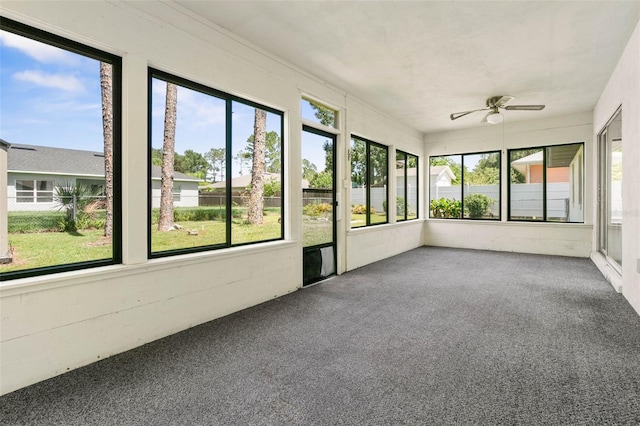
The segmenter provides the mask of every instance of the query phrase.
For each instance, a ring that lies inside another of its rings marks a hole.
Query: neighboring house
[[[407,168],[407,184],[409,189],[416,188],[417,180],[417,167]],[[396,178],[396,188],[404,188],[404,174],[405,168],[398,168],[395,170]]]
[[[584,215],[584,202],[583,198],[584,190],[583,173],[584,161],[583,146],[578,144],[553,147],[549,152],[546,167],[547,197],[548,217],[572,221],[583,221]],[[531,201],[536,206],[529,211],[524,210],[514,215],[531,216],[536,214],[533,210],[539,210],[543,200],[537,198],[542,196],[542,191],[534,185],[542,185],[544,180],[543,157],[545,151],[541,150],[527,156],[511,162],[511,166],[525,177],[525,184],[512,184],[511,193],[513,204]],[[527,189],[528,185],[532,189]]]
[[[439,193],[439,187],[450,187],[452,182],[455,178],[455,175],[452,171],[448,165],[438,165],[434,166],[430,166],[430,199],[440,199],[443,195]]]
[[[92,187],[96,191],[104,190],[104,154],[99,152],[21,144],[11,144],[7,154],[7,195],[9,211],[30,211],[53,210],[59,207],[54,201],[54,193],[56,186],[73,186],[81,184]],[[175,172],[174,177],[174,206],[198,206],[198,179],[181,173]],[[160,167],[152,166],[152,190],[154,207],[159,207],[160,191]]]
[[[250,187],[251,181],[251,174],[246,174],[231,179],[231,188],[233,193],[241,193],[245,191]],[[226,188],[226,180],[206,185],[202,189],[215,192],[223,192]],[[281,175],[278,173],[274,173],[264,172],[264,183],[275,182],[281,182]],[[301,183],[302,189],[310,189],[310,184],[308,180],[302,179]]]
[[[231,179],[231,186],[232,192],[236,193],[244,192],[251,184],[251,173],[243,175]],[[202,189],[217,191],[225,191],[227,182],[228,181],[224,180],[216,183],[209,184]],[[264,175],[264,183],[273,182],[281,182],[281,174],[265,172]],[[309,182],[302,178],[302,188],[304,189],[309,188]]]

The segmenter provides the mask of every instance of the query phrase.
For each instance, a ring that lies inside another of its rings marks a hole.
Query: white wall
[[[524,148],[578,142],[585,142],[586,151],[590,154],[592,145],[592,112],[580,113],[546,119],[521,122],[509,122],[510,118],[519,112],[505,112],[505,123],[460,130],[425,135],[425,163],[432,156],[459,154],[498,150],[502,150],[502,222],[441,219],[428,219],[425,228],[425,244],[429,245],[530,253],[543,253],[569,256],[586,257],[590,255],[593,224],[592,205],[594,199],[593,192],[592,177],[594,172],[591,156],[587,156],[585,163],[585,205],[589,207],[582,224],[507,222],[507,149]]]
[[[349,229],[348,219],[341,224],[346,233],[346,256],[344,266],[346,270],[351,270],[368,264],[403,252],[422,245],[424,241],[422,235],[424,221],[420,219],[397,223],[395,215],[391,214],[389,218],[389,224]],[[396,148],[419,156],[419,173],[418,182],[422,181],[424,174],[423,150],[422,135],[417,132],[408,130],[396,123],[388,124],[378,112],[349,97],[347,101],[347,124],[346,133],[356,135],[389,146],[388,158],[396,159]],[[343,189],[347,194],[346,205],[351,207],[351,181],[348,176],[343,182]],[[420,217],[424,217],[424,189],[420,186],[419,191],[420,198],[418,205]],[[389,165],[388,176],[395,176],[395,162],[390,160]],[[394,184],[389,190],[389,200],[396,200],[396,188]],[[347,158],[348,144],[343,152],[343,158]],[[381,121],[371,120],[374,116],[380,116]],[[350,211],[346,210],[346,217],[350,219]]]
[[[1,336],[0,393],[5,393],[196,325],[296,290],[302,285],[302,217],[300,129],[300,98],[303,93],[338,109],[341,133],[338,138],[339,217],[338,268],[340,272],[422,245],[422,221],[388,225],[347,233],[349,212],[347,157],[350,131],[390,146],[390,158],[395,158],[395,147],[419,156],[423,154],[422,136],[332,87],[327,82],[306,74],[213,26],[200,22],[197,17],[181,13],[178,5],[158,2],[29,2],[4,0],[2,4],[2,15],[123,57],[123,264],[86,270],[10,281],[0,284]],[[147,161],[147,66],[153,66],[206,85],[285,111],[285,211],[285,241],[151,260],[147,260],[147,199],[146,167],[139,167]]]
[[[622,230],[622,276],[603,262],[597,250],[597,228],[593,234],[593,257],[605,275],[611,279],[613,286],[621,286],[623,294],[640,314],[640,190],[640,143],[640,22],[628,43],[621,58],[616,67],[594,110],[594,140],[619,107],[622,106],[623,173],[622,194],[623,225]],[[592,149],[593,163],[595,168],[597,154],[597,146]],[[594,206],[591,214],[596,217],[597,211]],[[595,186],[597,177],[593,177],[593,182]]]

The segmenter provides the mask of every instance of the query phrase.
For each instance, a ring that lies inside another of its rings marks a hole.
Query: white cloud
[[[51,74],[36,70],[27,70],[15,73],[11,76],[18,80],[35,84],[39,86],[61,89],[61,90],[73,92],[79,92],[84,90],[84,86],[80,80],[72,75],[64,74]]]
[[[7,47],[16,49],[36,60],[45,63],[56,63],[74,66],[79,64],[79,58],[74,54],[59,48],[54,47],[28,38],[4,31],[0,31],[0,43]]]

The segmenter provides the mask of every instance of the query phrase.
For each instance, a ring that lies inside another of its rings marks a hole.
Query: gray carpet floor
[[[588,259],[424,247],[376,263],[275,300],[202,325],[21,390],[0,398],[0,424],[20,425],[376,425],[541,424],[640,424],[640,318],[621,295],[616,294]]]

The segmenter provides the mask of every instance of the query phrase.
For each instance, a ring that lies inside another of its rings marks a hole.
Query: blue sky
[[[4,31],[0,31],[0,137],[10,143],[39,145],[96,151],[103,151],[101,100],[98,61]],[[178,93],[177,119],[175,151],[182,154],[187,148],[203,154],[213,148],[225,147],[225,104],[223,100],[179,86]],[[253,133],[254,109],[248,106],[233,102],[233,156],[245,147],[247,138]],[[162,145],[165,95],[166,83],[155,79],[152,88],[152,146],[159,149]],[[319,171],[324,170],[324,150],[315,144],[305,144],[305,155],[318,166]],[[280,115],[267,113],[267,131],[280,131]],[[313,118],[313,112],[306,102],[302,102],[304,117]],[[234,163],[234,176],[238,168]]]

